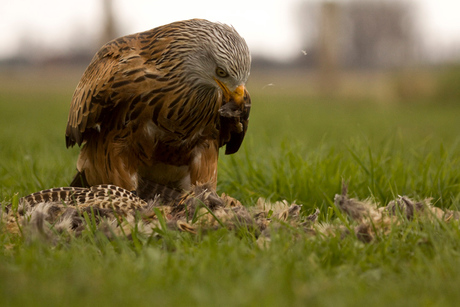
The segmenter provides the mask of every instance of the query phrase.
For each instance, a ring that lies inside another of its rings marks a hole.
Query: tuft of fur
[[[348,197],[348,188],[346,184],[343,184],[342,193],[335,196],[333,203],[355,223],[354,233],[358,239],[364,242],[370,242],[378,236],[384,235],[388,235],[394,227],[418,217],[421,221],[425,220],[432,221],[436,220],[447,222],[460,219],[460,215],[459,211],[445,210],[435,207],[431,203],[431,199],[427,199],[420,201],[415,201],[405,196],[399,196],[398,199],[391,201],[385,206],[381,206],[368,200],[362,201]],[[343,230],[344,233],[349,230]]]
[[[222,228],[233,230],[246,229],[258,237],[258,246],[265,247],[270,242],[273,231],[286,227],[298,230],[310,236],[342,236],[355,235],[358,240],[367,243],[390,233],[393,227],[414,219],[449,222],[460,218],[460,212],[436,208],[431,203],[431,199],[415,201],[403,195],[384,206],[380,206],[369,199],[363,201],[348,197],[348,186],[343,184],[342,193],[335,196],[334,205],[350,220],[347,225],[338,223],[328,224],[318,223],[319,209],[306,217],[301,214],[301,205],[284,201],[270,202],[260,197],[254,206],[244,206],[236,199],[224,193],[219,196],[209,184],[195,185],[187,192],[169,191],[165,188],[156,186],[148,199],[143,199],[128,191],[113,185],[101,185],[88,188],[59,188],[41,191],[21,198],[17,208],[13,209],[11,205],[5,206],[2,215],[2,223],[8,233],[33,237],[40,237],[53,242],[66,235],[79,236],[86,230],[99,230],[109,238],[117,236],[131,237],[134,229],[141,235],[158,236],[165,231],[179,231],[195,234]],[[160,194],[166,190],[167,196]]]
[[[236,199],[224,193],[220,197],[214,190],[211,184],[192,186],[190,191],[183,192],[172,197],[173,193],[166,188],[155,186],[155,191],[166,191],[167,196],[157,193],[148,193],[149,199],[143,200],[132,193],[114,185],[101,185],[88,188],[58,188],[41,191],[21,198],[17,209],[13,210],[11,205],[7,206],[3,218],[3,222],[7,227],[9,233],[38,236],[54,242],[56,237],[66,233],[79,237],[84,230],[95,229],[101,231],[109,238],[116,236],[123,236],[130,237],[134,228],[141,234],[158,236],[161,231],[172,230],[193,233],[215,230],[223,227],[233,230],[244,228],[253,232],[257,237],[261,234],[267,235],[267,230],[274,221],[282,222],[295,221],[299,218],[300,206],[283,201],[272,204],[260,199],[255,207],[245,207]]]

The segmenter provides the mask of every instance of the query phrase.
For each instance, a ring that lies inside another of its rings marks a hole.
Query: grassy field
[[[70,242],[53,244],[34,239],[12,236],[3,230],[0,234],[0,306],[42,305],[53,306],[109,305],[186,306],[354,306],[364,305],[429,306],[457,305],[460,298],[460,224],[456,221],[449,223],[425,223],[414,221],[396,227],[389,235],[365,245],[353,237],[309,237],[292,229],[284,229],[274,234],[269,248],[261,250],[250,232],[237,234],[224,229],[204,235],[168,232],[159,239],[136,242],[120,239],[110,241],[101,235],[88,232]],[[321,208],[320,222],[335,222],[337,217],[331,208],[334,195],[340,193],[342,180],[348,181],[351,196],[362,199],[370,198],[384,205],[402,194],[416,199],[433,198],[433,203],[442,208],[457,209],[460,205],[460,142],[459,132],[460,104],[443,104],[441,100],[401,104],[377,102],[371,99],[331,99],[312,97],[297,91],[254,83],[249,87],[253,101],[249,131],[243,147],[236,155],[220,157],[218,190],[240,199],[245,205],[252,205],[260,196],[274,201],[285,199],[302,204],[306,215],[316,208]],[[7,203],[16,194],[21,196],[43,189],[67,185],[73,176],[78,149],[65,149],[64,133],[70,99],[79,76],[48,79],[40,76],[24,80],[23,76],[2,76],[0,90],[0,201]]]

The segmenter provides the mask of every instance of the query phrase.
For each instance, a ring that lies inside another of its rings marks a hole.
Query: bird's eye
[[[217,67],[216,70],[217,77],[218,76],[222,78],[224,78],[228,77],[228,73],[222,68],[221,67]]]

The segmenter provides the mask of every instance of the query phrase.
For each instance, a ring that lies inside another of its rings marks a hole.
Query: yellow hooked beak
[[[228,89],[227,86],[220,81],[216,79],[215,80],[223,92],[225,102],[233,101],[239,106],[244,102],[246,89],[244,85],[239,85],[233,92]]]

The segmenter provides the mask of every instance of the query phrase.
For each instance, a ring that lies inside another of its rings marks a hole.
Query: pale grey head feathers
[[[185,60],[185,64],[189,69],[189,71],[200,76],[201,81],[213,86],[217,86],[214,79],[218,79],[230,89],[234,89],[239,85],[246,83],[250,73],[251,59],[249,49],[245,41],[236,31],[233,27],[223,24],[210,22],[206,20],[196,19],[189,21],[189,27],[186,39],[191,43],[195,45],[195,48],[189,48],[190,52]]]

